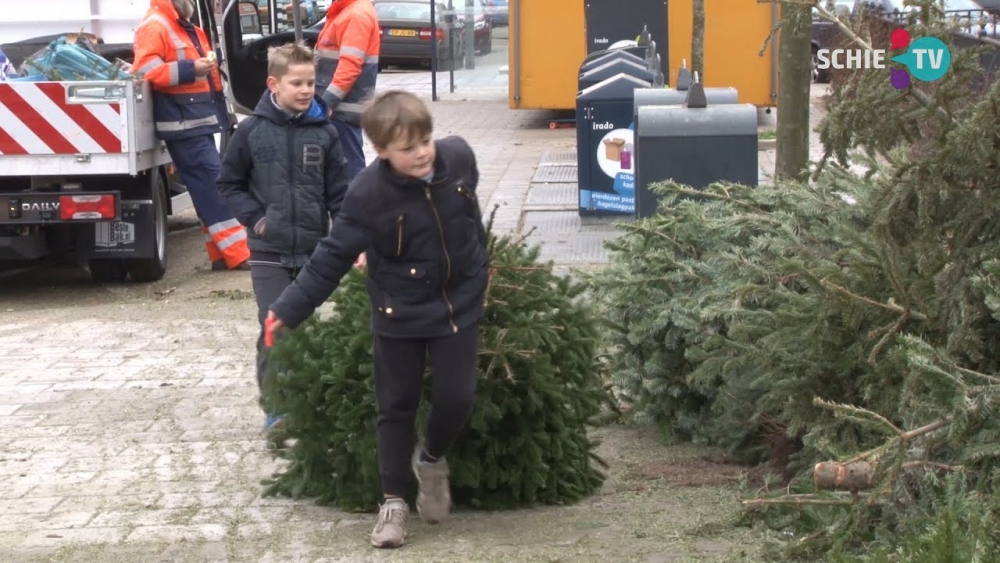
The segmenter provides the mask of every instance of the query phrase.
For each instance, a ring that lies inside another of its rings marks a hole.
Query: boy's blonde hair
[[[268,48],[268,76],[279,79],[287,73],[290,67],[294,65],[305,64],[316,65],[317,59],[315,52],[303,43],[290,43],[284,45]]]
[[[376,147],[384,148],[400,137],[408,140],[421,139],[431,135],[433,131],[433,120],[429,110],[422,100],[410,92],[399,90],[391,90],[378,94],[364,109],[361,116],[361,127]]]

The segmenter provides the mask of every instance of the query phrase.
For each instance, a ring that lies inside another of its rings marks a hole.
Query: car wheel
[[[820,69],[817,54],[818,49],[814,46],[812,49],[811,62],[811,80],[815,83],[829,83],[829,69]]]
[[[151,226],[155,252],[151,258],[125,260],[125,265],[133,280],[138,283],[154,282],[163,278],[167,269],[167,246],[168,230],[167,217],[166,186],[161,175],[154,169],[151,179],[152,183],[151,192],[153,207],[154,222]]]

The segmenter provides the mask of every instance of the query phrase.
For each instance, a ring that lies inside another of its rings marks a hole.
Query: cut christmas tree
[[[784,543],[776,560],[901,561],[998,561],[1000,467],[1000,376],[1000,270],[1000,84],[982,62],[997,56],[997,46],[958,47],[954,26],[933,0],[913,0],[916,9],[902,22],[912,39],[936,37],[950,45],[950,68],[941,80],[895,89],[888,69],[857,70],[839,82],[820,132],[829,157],[808,181],[754,187],[717,184],[701,192],[669,183],[661,185],[662,204],[656,216],[628,226],[613,247],[613,265],[594,280],[602,312],[612,330],[611,366],[618,394],[638,420],[655,422],[674,436],[719,445],[745,461],[767,460],[799,477],[748,502],[749,515],[797,539]],[[857,19],[846,26],[857,31],[854,48],[877,46]],[[866,174],[854,173],[847,164],[864,166]]]
[[[459,506],[494,508],[574,502],[592,493],[603,483],[602,462],[594,453],[595,444],[586,432],[608,402],[597,363],[598,325],[589,307],[579,299],[585,286],[552,274],[551,265],[538,262],[538,248],[529,249],[510,237],[498,238],[489,233],[489,250],[494,271],[480,333],[479,376],[475,409],[470,421],[448,455],[454,502]],[[293,446],[280,452],[290,463],[268,483],[266,493],[312,498],[347,509],[373,509],[381,499],[375,448],[375,403],[369,323],[369,302],[360,272],[352,271],[331,298],[336,312],[325,318],[314,318],[280,339],[273,349],[278,385],[270,409],[286,414],[286,432]],[[429,375],[417,426],[420,432],[429,401]]]

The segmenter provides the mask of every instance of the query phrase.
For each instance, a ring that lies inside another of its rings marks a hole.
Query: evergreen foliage
[[[657,216],[623,227],[623,237],[610,246],[614,264],[592,280],[610,330],[610,367],[619,396],[637,420],[654,422],[676,437],[720,445],[745,461],[767,460],[801,473],[782,494],[749,501],[749,516],[801,539],[783,544],[777,559],[868,561],[997,561],[998,508],[1000,357],[1000,82],[985,89],[979,49],[951,48],[952,68],[943,80],[896,92],[884,70],[858,71],[838,85],[820,132],[828,155],[807,183],[790,182],[752,188],[718,183],[701,192],[670,183],[658,185],[662,203]],[[868,460],[875,469],[872,490],[845,492],[817,491],[811,478],[814,461]],[[934,35],[949,43],[953,27],[943,21],[932,0],[914,0],[922,9],[907,25],[911,37]],[[787,459],[789,443],[802,449]],[[866,173],[854,173],[847,165],[864,166]]]
[[[591,310],[579,299],[584,285],[552,274],[551,264],[538,263],[538,251],[508,237],[497,239],[491,232],[489,247],[494,272],[481,329],[476,407],[467,427],[448,455],[455,504],[480,508],[569,503],[589,495],[603,483],[602,462],[594,453],[595,444],[585,431],[609,401],[602,383],[597,356],[599,328]],[[281,452],[291,463],[268,484],[267,493],[313,498],[347,509],[373,509],[381,499],[375,448],[375,396],[373,387],[369,305],[362,274],[353,270],[331,297],[336,313],[324,319],[314,318],[280,339],[271,353],[280,367],[271,409],[286,413],[287,432],[295,445]],[[430,389],[428,376],[417,431],[422,433]]]

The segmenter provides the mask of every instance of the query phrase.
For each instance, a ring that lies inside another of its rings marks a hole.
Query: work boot
[[[377,520],[371,535],[371,544],[377,548],[396,548],[402,546],[407,534],[407,525],[409,510],[408,506],[402,498],[389,498],[381,506]]]
[[[451,505],[448,463],[444,457],[433,462],[421,461],[420,456],[422,448],[418,447],[412,458],[412,468],[418,482],[418,493],[416,501],[417,511],[424,521],[435,525],[449,515]]]

